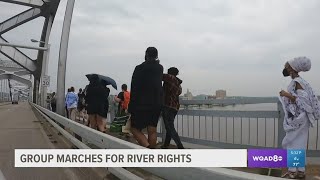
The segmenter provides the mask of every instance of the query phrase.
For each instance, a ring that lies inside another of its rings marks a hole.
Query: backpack
[[[125,91],[124,94],[124,101],[122,101],[121,106],[122,109],[127,110],[128,108],[128,107],[130,100],[130,92],[129,91]]]

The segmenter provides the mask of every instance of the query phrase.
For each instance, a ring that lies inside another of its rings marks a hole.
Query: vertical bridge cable
[[[207,141],[207,116],[205,116],[205,138]]]
[[[234,116],[233,118],[233,145],[235,142],[235,131],[234,124],[235,126],[234,120]]]
[[[258,132],[259,128],[258,126],[259,122],[259,119],[257,117],[257,135],[256,144],[258,147],[259,141],[259,130]]]
[[[265,147],[267,147],[267,118],[265,118]]]
[[[213,116],[211,116],[212,120],[212,140],[214,140],[214,123]]]
[[[241,124],[240,133],[241,134],[240,137],[241,138],[240,142],[242,145],[242,137],[243,129],[242,131],[243,127],[243,122],[242,124],[243,120],[242,122],[242,116],[240,120]]]
[[[274,125],[274,134],[273,147],[276,147],[276,122],[275,118],[273,118],[274,120],[273,127]]]
[[[251,118],[249,118],[249,131],[248,144],[249,146],[251,143],[250,139],[251,141],[251,131],[250,133],[251,129]]]
[[[183,134],[184,130],[183,132],[184,126],[184,116],[182,114],[182,135],[180,136],[184,136],[184,132]]]
[[[195,128],[195,123],[194,114],[193,116],[193,138],[195,138],[195,130],[194,132]]]
[[[225,118],[226,122],[225,120],[226,124],[226,130],[225,128],[226,132],[225,130],[226,134],[226,144],[228,141],[227,137],[228,139],[228,128],[227,130],[228,124],[228,117]]]
[[[219,135],[218,133],[219,141],[220,142],[221,142],[220,131],[220,120],[221,120],[219,116],[218,119],[218,129]]]
[[[201,117],[200,114],[198,119],[199,121],[199,139],[201,139],[200,131],[201,131],[200,129],[201,125],[200,127]]]

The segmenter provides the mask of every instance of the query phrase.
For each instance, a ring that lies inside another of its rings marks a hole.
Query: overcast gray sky
[[[84,74],[96,72],[115,78],[119,86],[123,83],[130,84],[131,76],[135,66],[143,61],[145,49],[149,46],[154,46],[158,48],[160,61],[165,70],[172,66],[180,68],[180,77],[183,81],[183,93],[189,88],[193,94],[212,94],[218,89],[226,89],[229,95],[252,96],[276,96],[280,89],[286,87],[289,81],[282,76],[282,71],[285,61],[297,56],[308,56],[312,61],[312,70],[301,75],[311,83],[316,92],[320,94],[320,56],[319,52],[320,42],[320,25],[319,21],[320,13],[320,1],[316,0],[205,0],[198,1],[192,0],[129,0],[111,0],[105,1],[99,0],[91,1],[77,0],[75,6],[69,45],[66,86],[84,87],[88,82]],[[59,50],[59,46],[66,0],[62,0],[55,20],[50,40],[52,45],[49,72],[52,82],[51,90],[54,91],[56,86],[56,75]],[[31,38],[40,39],[42,19],[37,19],[5,34],[4,37],[11,42],[29,44]],[[16,5],[0,3],[0,22],[27,8]],[[31,57],[35,57],[35,52],[26,51]]]

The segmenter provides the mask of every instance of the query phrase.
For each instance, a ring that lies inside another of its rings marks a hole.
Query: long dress
[[[301,78],[302,77],[297,77],[289,84],[288,88],[288,92],[296,98],[296,102],[291,102],[288,98],[284,97],[279,97],[282,104],[285,114],[283,125],[286,135],[283,140],[282,143],[283,148],[288,149],[307,149],[309,126],[313,127],[316,119],[319,119],[319,102],[312,89],[308,82]],[[303,89],[296,90],[296,84],[299,83]],[[289,168],[290,171],[296,171],[296,168]],[[305,171],[305,168],[298,168],[299,171]]]

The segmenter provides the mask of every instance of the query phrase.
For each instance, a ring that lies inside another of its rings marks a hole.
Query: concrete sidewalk
[[[28,103],[19,103],[19,105],[8,105],[0,106],[0,169],[7,180],[18,180],[22,179],[29,180],[45,180],[84,179],[73,173],[72,168],[14,168],[14,149],[45,149],[54,148],[50,141],[43,130],[41,125],[39,121],[36,117]]]
[[[0,102],[0,106],[2,106],[12,104],[11,102]]]

